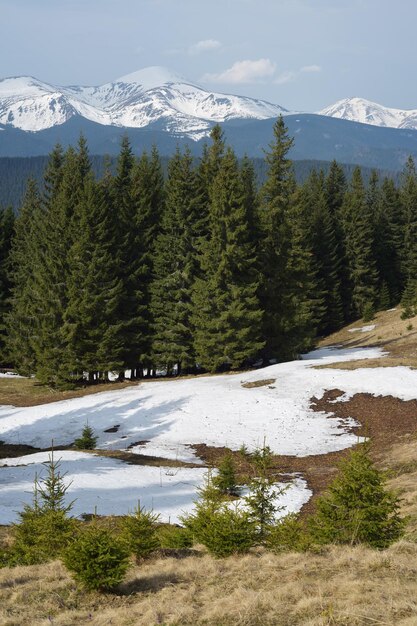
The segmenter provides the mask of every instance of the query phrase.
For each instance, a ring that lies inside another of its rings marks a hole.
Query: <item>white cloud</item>
[[[200,54],[205,52],[209,52],[221,48],[221,44],[218,40],[212,39],[205,39],[207,40],[202,40],[192,45],[188,49],[188,53],[191,55],[195,55]]]
[[[274,79],[274,83],[277,84],[285,84],[291,82],[296,79],[297,75],[297,72],[291,71],[286,71],[284,72],[283,72]]]
[[[310,66],[305,66],[300,69],[300,72],[303,73],[318,73],[322,71],[322,67],[318,65],[308,65]]]
[[[252,83],[258,82],[266,78],[270,78],[275,74],[276,68],[276,64],[269,59],[264,58],[257,60],[249,60],[237,61],[229,68],[220,73],[214,74],[206,74],[202,77],[202,81],[211,82],[235,84]]]

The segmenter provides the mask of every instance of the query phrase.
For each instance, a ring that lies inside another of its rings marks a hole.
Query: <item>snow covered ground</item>
[[[0,407],[0,440],[46,448],[54,441],[54,445],[69,445],[78,437],[87,421],[97,434],[99,449],[130,449],[134,452],[185,461],[199,461],[190,445],[202,443],[238,449],[243,443],[250,449],[263,444],[264,439],[275,453],[300,456],[320,454],[343,449],[356,443],[357,436],[348,431],[352,421],[345,421],[312,411],[309,406],[312,396],[321,397],[325,390],[338,388],[344,391],[346,399],[361,391],[377,395],[392,395],[406,400],[417,398],[417,371],[405,367],[347,370],[317,369],[313,366],[352,360],[381,357],[383,353],[379,348],[357,348],[339,349],[335,347],[312,351],[301,360],[275,365],[249,373],[141,383],[137,386],[29,408]],[[91,512],[96,504],[100,513],[124,512],[133,507],[139,497],[145,506],[153,505],[156,511],[173,520],[191,504],[196,485],[201,483],[204,468],[184,468],[177,470],[129,465],[117,460],[73,452],[62,452],[61,456],[69,475],[74,481],[71,496],[79,499],[77,512]],[[18,510],[25,497],[24,492],[30,490],[39,458],[35,455],[12,462],[22,464],[35,463],[27,467],[0,468],[0,522],[10,519],[11,511]],[[295,481],[290,499],[299,503],[310,494],[304,484]],[[244,388],[243,383],[274,379],[274,383],[258,387]],[[5,459],[2,463],[10,465],[12,461]],[[163,487],[159,482],[163,474]],[[104,432],[110,428],[115,432]]]
[[[202,485],[206,468],[179,468],[130,465],[118,460],[76,451],[55,451],[54,460],[61,459],[60,468],[62,473],[66,473],[65,483],[70,485],[66,499],[68,503],[75,499],[72,514],[78,516],[84,513],[94,513],[95,509],[99,515],[124,514],[134,509],[140,499],[140,505],[159,513],[161,521],[178,523],[180,514],[191,512],[196,494],[196,488]],[[22,510],[24,503],[32,502],[32,492],[35,475],[40,479],[47,473],[43,463],[48,460],[48,453],[37,453],[17,459],[4,459],[0,462],[2,466],[0,470],[0,524],[9,524],[17,520],[17,510]],[[311,495],[304,480],[296,477],[285,492],[277,499],[277,505],[285,507],[281,514],[298,511]]]

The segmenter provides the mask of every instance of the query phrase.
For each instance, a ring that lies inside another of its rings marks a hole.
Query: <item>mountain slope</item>
[[[142,128],[151,127],[171,133],[185,135],[197,140],[208,132],[214,123],[240,119],[268,119],[287,111],[281,107],[261,100],[210,92],[162,67],[151,67],[122,77],[111,83],[96,87],[67,86],[61,87],[50,85],[30,76],[7,78],[0,81],[0,124],[26,131],[38,132],[63,124],[77,116],[102,125],[131,128]]]
[[[377,126],[404,129],[417,129],[417,110],[403,110],[385,107],[379,104],[363,99],[355,97],[341,100],[321,110],[318,114]]]
[[[292,159],[330,161],[334,159],[341,163],[357,164],[362,166],[393,171],[402,170],[409,155],[417,158],[417,130],[385,128],[328,117],[310,114],[287,115],[285,119],[290,135],[296,139],[290,155]],[[174,153],[177,145],[183,146],[187,143],[194,155],[199,156],[207,137],[193,135],[193,141],[186,135],[167,132],[156,123],[143,128],[124,129],[116,126],[104,126],[88,120],[78,115],[74,115],[64,123],[38,132],[25,132],[10,125],[0,126],[0,157],[30,156],[47,155],[58,141],[65,147],[76,144],[81,132],[86,136],[91,154],[118,155],[122,136],[127,133],[134,152],[138,154],[156,144],[161,155],[168,156]],[[227,140],[234,148],[239,156],[264,157],[264,150],[272,140],[274,118],[262,120],[232,120],[221,124]]]

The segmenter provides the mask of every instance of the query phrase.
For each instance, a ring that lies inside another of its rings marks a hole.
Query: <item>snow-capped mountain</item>
[[[341,100],[329,106],[318,112],[321,115],[333,117],[377,126],[404,129],[417,129],[417,110],[403,110],[385,107],[367,100],[355,97]]]
[[[240,119],[269,119],[288,112],[280,106],[264,101],[241,96],[229,95],[211,92],[162,67],[150,67],[122,77],[111,83],[96,87],[67,86],[61,87],[48,84],[29,76],[0,79],[0,124],[34,132],[44,130],[64,123],[74,116],[80,116],[90,121],[104,125],[131,128],[144,128],[150,126],[176,134],[185,135],[197,139],[206,134],[214,123]]]

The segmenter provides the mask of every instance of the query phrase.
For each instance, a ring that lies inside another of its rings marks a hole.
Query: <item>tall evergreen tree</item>
[[[37,239],[39,246],[37,252],[37,263],[33,270],[35,283],[34,296],[35,311],[37,330],[32,341],[36,358],[36,376],[43,382],[54,384],[63,384],[62,365],[66,346],[62,332],[64,315],[68,302],[67,278],[69,274],[68,253],[75,238],[79,236],[79,226],[76,220],[77,208],[81,200],[88,171],[86,165],[84,141],[80,140],[79,153],[70,148],[66,153],[63,165],[58,168],[55,178],[61,181],[55,185],[52,193],[47,197],[38,223],[39,233]]]
[[[198,212],[196,172],[193,168],[193,159],[188,149],[182,155],[178,149],[169,164],[165,204],[161,225],[161,231],[156,240],[154,264],[154,281],[152,285],[152,310],[154,327],[153,350],[153,360],[157,366],[164,367],[169,371],[176,364],[178,373],[195,366],[195,359],[193,343],[192,310],[191,294],[196,275],[197,263]]]
[[[145,314],[143,288],[140,281],[138,263],[142,253],[142,244],[137,225],[135,204],[132,194],[132,181],[135,159],[128,139],[125,135],[122,140],[116,168],[116,174],[112,182],[111,192],[113,208],[116,216],[118,248],[116,252],[119,268],[119,277],[122,282],[122,296],[119,303],[118,318],[123,327],[123,352],[122,356],[123,370],[127,368],[134,371],[142,352],[143,336],[143,318]]]
[[[373,251],[374,247],[372,221],[366,201],[366,193],[361,174],[361,170],[358,166],[354,171],[350,190],[345,196],[344,204],[341,210],[350,278],[353,286],[352,293],[352,300],[355,313],[361,316],[367,305],[375,305],[377,297],[377,291],[378,275]]]
[[[344,321],[347,322],[352,319],[352,284],[350,278],[349,268],[344,236],[344,231],[342,221],[342,208],[347,190],[347,184],[346,177],[342,168],[336,161],[332,161],[330,169],[326,181],[327,203],[330,216],[334,224],[337,250],[336,252],[338,259],[338,273],[339,281],[341,286],[340,291],[341,295]]]
[[[156,239],[159,232],[164,203],[164,181],[161,163],[157,149],[154,147],[150,156],[144,153],[138,161],[132,171],[132,196],[134,216],[132,225],[135,235],[135,246],[133,250],[134,257],[131,267],[132,272],[131,277],[137,289],[140,315],[140,322],[137,348],[136,361],[132,361],[131,367],[139,372],[145,367],[149,370],[151,363],[153,325],[151,299],[151,288],[154,275],[154,263]]]
[[[228,149],[222,160],[210,193],[211,198],[209,220],[209,237],[202,249],[201,259],[202,277],[197,279],[194,292],[195,351],[198,363],[207,369],[214,371],[225,366],[236,368],[257,355],[263,344],[260,330],[262,314],[257,296],[258,286],[255,252],[249,231],[247,211],[237,160],[232,150]]]
[[[260,216],[262,233],[261,266],[262,270],[261,305],[264,310],[263,335],[266,342],[265,357],[283,359],[293,357],[309,341],[314,315],[314,304],[311,300],[312,277],[309,251],[305,249],[305,243],[300,227],[300,218],[294,194],[295,186],[292,170],[292,163],[288,158],[288,153],[293,145],[293,139],[288,136],[288,131],[281,116],[274,125],[274,139],[266,156],[268,171],[267,178],[261,192]]]
[[[15,216],[10,207],[6,209],[0,209],[0,358],[4,363],[7,358],[5,350],[5,344],[7,340],[6,335],[6,318],[10,309],[11,281],[10,252],[14,230]]]
[[[41,245],[39,240],[41,216],[42,212],[40,194],[36,183],[33,179],[29,179],[24,198],[18,217],[15,223],[15,230],[10,257],[10,267],[12,287],[10,306],[10,311],[5,319],[7,336],[6,352],[8,357],[20,373],[27,375],[33,374],[36,369],[36,360],[33,341],[37,331],[37,317],[35,303],[36,290],[35,286],[34,271],[39,260]]]
[[[117,318],[122,291],[122,282],[118,275],[117,257],[114,253],[115,245],[112,206],[106,203],[106,197],[101,186],[90,177],[85,186],[83,198],[77,208],[76,220],[79,226],[79,236],[73,243],[68,254],[69,271],[67,280],[68,302],[63,317],[63,325],[62,332],[66,346],[62,367],[65,378],[80,378],[84,372],[89,372],[90,381],[94,379],[93,372],[106,380],[108,371],[121,370],[123,343],[122,325]]]
[[[403,243],[401,261],[402,272],[404,279],[404,284],[408,300],[412,291],[415,293],[415,303],[417,300],[417,175],[415,165],[412,157],[409,157],[403,173],[403,180],[400,192],[400,196],[403,216]]]
[[[382,309],[385,305],[388,297],[388,305],[397,301],[401,281],[399,263],[392,222],[394,207],[387,205],[391,199],[392,188],[385,186],[385,193],[379,182],[378,174],[374,170],[370,178],[367,195],[367,202],[369,214],[373,224],[373,253],[379,277],[377,306]]]
[[[334,331],[342,326],[344,320],[341,290],[339,244],[338,246],[336,219],[330,212],[326,195],[326,182],[322,171],[318,174],[314,171],[304,185],[300,193],[306,238],[311,249],[315,271],[318,294],[322,300],[322,306],[319,312],[318,329],[319,334],[324,334]]]

